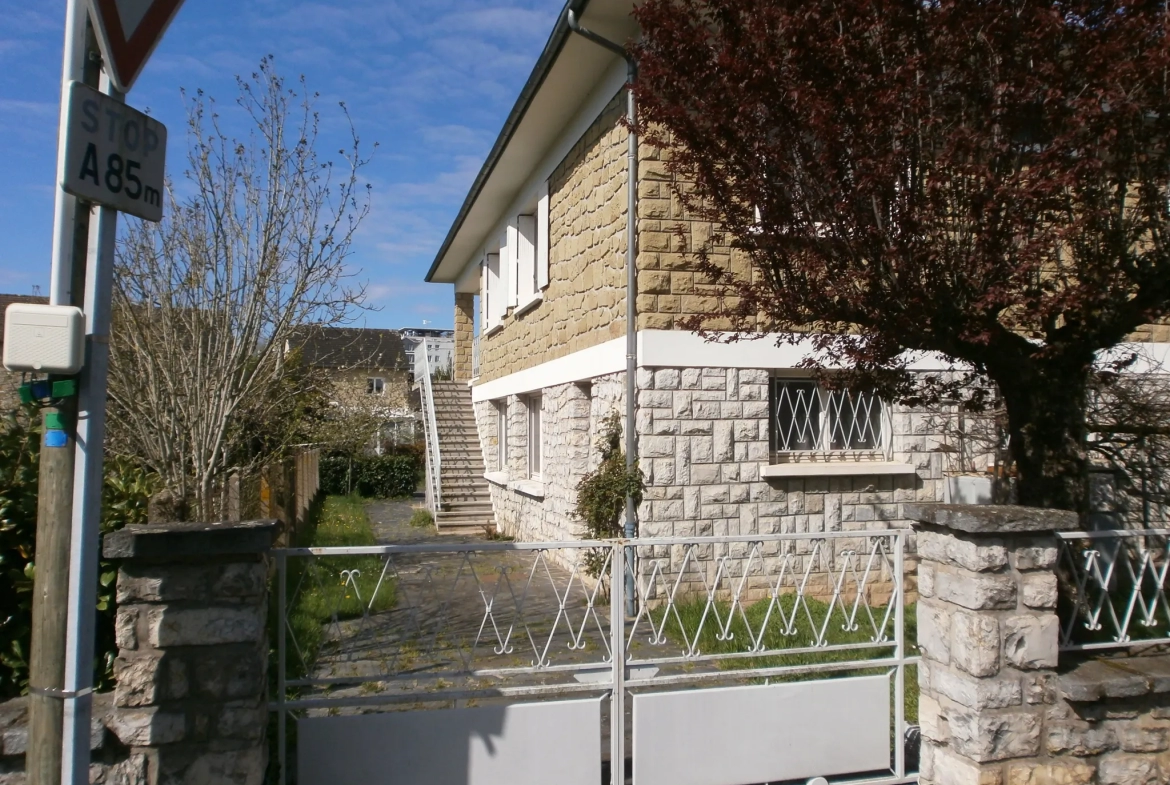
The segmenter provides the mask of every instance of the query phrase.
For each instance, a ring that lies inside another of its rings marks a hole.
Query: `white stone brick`
[[[675,369],[661,369],[654,372],[654,385],[657,390],[677,390],[681,385],[681,375],[679,370]]]
[[[713,459],[716,461],[733,461],[732,440],[732,422],[727,420],[719,420],[714,423],[713,446]]]

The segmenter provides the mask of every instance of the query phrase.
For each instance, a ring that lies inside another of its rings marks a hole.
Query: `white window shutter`
[[[501,253],[490,253],[487,255],[490,298],[489,320],[493,327],[502,321],[506,307],[506,298],[504,289],[503,270],[501,263]]]
[[[490,323],[490,300],[489,277],[489,267],[486,255],[480,262],[481,271],[480,279],[480,314],[479,314],[481,330],[486,330]]]
[[[537,290],[535,277],[536,257],[536,234],[537,216],[529,214],[517,216],[517,224],[518,262],[517,266],[518,274],[517,287],[519,304],[523,305],[529,302]]]
[[[544,290],[549,284],[549,252],[550,248],[549,235],[550,220],[549,215],[549,194],[548,181],[544,181],[537,209],[536,244],[536,285],[538,290]]]
[[[501,268],[507,268],[507,307],[513,307],[518,305],[519,278],[518,269],[519,258],[518,249],[518,233],[516,217],[509,221],[506,231],[506,248],[501,249]]]

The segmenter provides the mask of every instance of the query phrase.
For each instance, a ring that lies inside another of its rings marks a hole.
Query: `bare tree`
[[[358,179],[365,162],[351,122],[347,148],[339,151],[340,165],[318,158],[319,117],[303,76],[291,90],[266,57],[250,79],[240,79],[238,104],[250,121],[250,131],[243,141],[224,134],[214,101],[199,91],[188,103],[188,168],[182,183],[168,187],[168,215],[161,224],[133,223],[120,241],[116,262],[110,384],[111,448],[139,459],[160,474],[191,516],[213,514],[213,487],[226,470],[259,465],[282,451],[295,432],[286,421],[319,386],[318,377],[286,356],[290,334],[307,324],[344,324],[364,300],[364,287],[353,282],[345,265],[358,224],[369,212],[369,190]]]

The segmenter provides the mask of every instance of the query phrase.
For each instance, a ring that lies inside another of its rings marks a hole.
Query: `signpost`
[[[75,196],[156,222],[162,218],[162,198],[165,176],[166,128],[156,120],[81,83],[75,82],[71,85],[66,123],[66,150],[63,189]]]
[[[166,130],[159,122],[124,105],[123,99],[184,0],[67,0],[50,303],[83,307],[86,332],[85,363],[79,376],[77,404],[67,402],[65,415],[66,449],[42,447],[38,544],[45,529],[44,552],[39,551],[33,627],[42,631],[31,658],[37,664],[38,684],[30,671],[30,738],[26,758],[30,785],[88,784],[98,549],[112,275],[117,212],[123,211],[150,221],[162,220]],[[93,67],[100,49],[102,72],[100,85]],[[67,583],[67,603],[58,602]]]

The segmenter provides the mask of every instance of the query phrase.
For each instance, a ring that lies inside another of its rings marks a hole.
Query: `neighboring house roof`
[[[328,368],[373,368],[397,370],[407,370],[406,357],[401,337],[397,331],[380,329],[321,327],[311,327],[300,331],[289,340],[287,349],[300,349],[305,362],[312,366]]]
[[[2,345],[4,334],[4,320],[3,316],[9,305],[14,303],[37,304],[49,304],[48,297],[38,296],[32,296],[9,294],[0,294],[0,345]]]
[[[463,270],[464,266],[516,197],[533,169],[556,142],[565,125],[579,110],[617,55],[570,32],[566,13],[571,9],[576,12],[582,25],[615,41],[624,42],[636,34],[637,28],[632,18],[633,0],[568,0],[530,76],[522,90],[427,274],[425,280],[431,282],[454,283]]]

